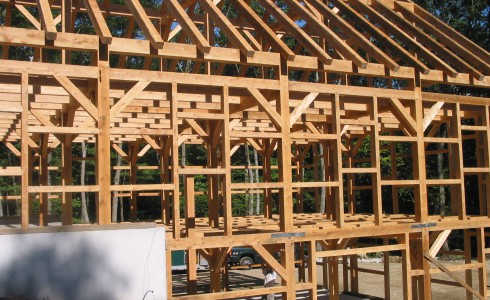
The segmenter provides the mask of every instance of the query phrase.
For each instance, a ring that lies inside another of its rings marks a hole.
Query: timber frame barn
[[[343,280],[343,289],[356,294],[359,290],[357,255],[376,252],[401,254],[404,299],[431,299],[431,284],[462,285],[469,298],[487,299],[485,227],[490,227],[490,98],[426,92],[431,85],[490,88],[490,54],[415,4],[404,0],[284,0],[276,3],[270,0],[164,0],[156,9],[143,6],[139,0],[0,0],[4,15],[0,30],[0,139],[19,160],[19,165],[0,168],[0,176],[16,176],[21,185],[20,195],[1,198],[19,203],[18,217],[3,217],[1,234],[56,230],[74,225],[72,200],[75,193],[93,193],[96,198],[96,226],[124,226],[111,221],[111,197],[130,199],[131,221],[137,221],[138,207],[149,194],[160,198],[158,225],[166,227],[168,299],[226,299],[280,292],[284,299],[295,299],[296,291],[308,291],[310,299],[317,299],[317,285],[328,287],[331,299],[339,299],[339,280]],[[274,287],[249,290],[228,290],[226,254],[235,246],[250,246],[276,271],[282,282]],[[73,172],[74,161],[83,159],[72,154],[73,145],[84,142],[95,146],[95,170],[95,185],[74,185]],[[246,167],[232,165],[232,154],[247,144],[260,154],[260,182],[233,181],[232,172]],[[464,234],[463,265],[445,266],[435,258],[448,236],[456,231]],[[186,293],[177,295],[172,291],[171,252],[187,250],[188,264]],[[261,215],[239,217],[231,214],[236,194],[262,194]],[[200,166],[181,166],[178,148],[186,144],[200,144],[206,151],[207,163]],[[207,179],[207,217],[196,216],[194,180],[198,175]],[[450,193],[449,211],[442,217],[428,200],[428,190],[444,186]],[[446,177],[432,178],[427,175],[426,158],[442,153],[450,168]],[[120,154],[130,175],[130,183],[112,184],[111,152]],[[209,264],[209,287],[204,291],[197,289],[196,253],[206,258]],[[137,177],[138,171],[146,169],[160,170],[160,182],[142,182]],[[161,157],[157,166],[138,165],[138,159],[153,150]],[[48,214],[48,198],[60,198],[63,213],[58,217]],[[402,159],[411,161],[410,177],[399,178],[396,161]],[[48,165],[48,153],[59,147],[62,154],[61,166]],[[473,164],[465,164],[465,144],[473,143]],[[58,185],[48,184],[49,171],[61,172],[62,180]],[[444,271],[457,281],[431,280],[431,275]],[[295,262],[297,248],[308,250],[308,258]],[[304,208],[307,193],[314,198],[313,210]],[[370,177],[369,185],[356,185],[358,176]],[[390,291],[389,274],[384,270],[386,299]],[[309,168],[315,179],[306,182],[301,174]],[[391,157],[391,168],[381,168],[381,158]],[[31,51],[31,56],[22,58],[15,55],[19,49]],[[127,68],[129,59],[141,61],[139,68]],[[361,146],[369,148],[370,156],[358,157]],[[125,28],[111,28],[115,20],[124,20]],[[467,197],[470,180],[475,197]],[[402,190],[412,195],[410,201],[400,195]],[[318,283],[316,272],[324,272],[323,281]],[[478,281],[473,282],[471,270],[477,270]],[[447,135],[439,136],[440,126],[446,127]],[[324,174],[317,166],[324,160]],[[453,274],[462,270],[463,280]],[[399,152],[400,144],[410,151]],[[344,264],[344,273],[339,272],[339,264]],[[322,190],[327,201],[321,204]]]

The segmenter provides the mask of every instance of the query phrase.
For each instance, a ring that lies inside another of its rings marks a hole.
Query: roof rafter
[[[112,41],[112,35],[102,14],[100,10],[96,0],[83,0],[86,8],[87,8],[87,12],[95,30],[99,36],[102,43],[105,44],[110,44]]]
[[[126,3],[137,23],[145,35],[145,36],[151,43],[154,48],[160,49],[164,46],[164,42],[161,36],[155,27],[146,13],[143,7],[138,0],[127,0]]]
[[[201,6],[211,17],[226,34],[228,38],[232,41],[234,45],[238,47],[243,54],[247,57],[253,57],[255,52],[255,51],[252,47],[245,39],[241,34],[228,19],[228,18],[224,16],[222,12],[212,1],[208,0],[197,0]]]
[[[282,22],[282,24],[297,40],[301,42],[306,49],[311,53],[318,56],[319,59],[325,64],[330,65],[333,60],[318,43],[317,43],[307,34],[292,20],[280,9],[270,0],[259,0],[262,6],[272,15]]]
[[[336,50],[343,56],[347,59],[351,60],[359,67],[363,69],[367,68],[367,61],[362,57],[353,49],[342,40],[329,28],[319,20],[309,11],[305,7],[294,0],[285,0],[288,5],[301,17],[305,19],[311,27],[313,31],[320,35],[324,35],[326,40],[333,45]]]
[[[358,32],[346,21],[337,14],[335,13],[322,2],[315,0],[308,0],[309,5],[310,4],[321,13],[326,15],[329,21],[331,21],[337,26],[344,32],[348,34],[354,35],[356,37],[356,41],[363,48],[372,56],[377,60],[385,64],[392,70],[397,71],[400,66],[391,58],[378,48],[363,35]]]
[[[49,40],[55,40],[57,36],[57,32],[50,6],[48,0],[37,0],[37,4],[39,11],[40,15],[41,23],[45,31],[46,37]]]
[[[209,53],[211,47],[209,43],[206,39],[201,33],[194,23],[179,3],[175,0],[169,0],[165,2],[168,7],[174,14],[179,23],[184,31],[200,50],[205,53]]]

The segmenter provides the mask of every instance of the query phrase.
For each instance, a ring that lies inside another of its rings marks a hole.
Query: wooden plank
[[[474,289],[470,286],[464,282],[464,280],[460,278],[447,268],[435,258],[426,253],[423,257],[435,265],[442,271],[452,278],[460,285],[463,287],[472,294],[479,299],[484,300],[486,300],[486,298],[480,295],[479,292]]]
[[[57,32],[53,17],[51,10],[50,4],[48,0],[37,0],[37,6],[39,10],[41,22],[43,28],[45,32],[46,38],[46,39],[51,40],[55,40],[57,37]]]
[[[146,13],[145,10],[138,0],[127,0],[126,3],[127,6],[131,12],[132,15],[135,19],[138,25],[143,32],[145,36],[150,42],[153,47],[157,49],[163,48],[164,42],[160,34],[156,29],[152,22]]]
[[[227,18],[217,6],[212,1],[208,0],[197,0],[201,6],[211,17],[216,24],[223,30],[230,41],[247,57],[254,57],[255,50],[251,46],[234,26]]]
[[[333,199],[335,202],[335,211],[336,215],[335,217],[336,225],[339,229],[345,225],[344,214],[344,201],[343,178],[343,174],[347,172],[342,167],[342,152],[341,150],[342,138],[340,134],[342,128],[340,124],[341,117],[340,112],[341,109],[340,104],[340,94],[335,94],[332,98],[332,111],[333,117],[335,121],[333,124],[333,130],[337,135],[336,147],[334,147],[334,151],[335,155],[333,159],[333,177],[334,181],[339,182],[339,186],[335,192],[335,198]],[[328,162],[325,158],[325,164]]]
[[[103,44],[110,44],[112,41],[112,35],[102,14],[100,10],[96,0],[83,0],[88,14],[94,28],[96,32],[99,36],[100,40]]]
[[[382,225],[383,219],[382,215],[383,213],[382,203],[381,174],[381,170],[380,145],[378,127],[378,98],[373,96],[372,101],[372,105],[370,114],[372,119],[375,123],[372,129],[371,156],[371,165],[377,169],[376,173],[372,174],[372,184],[373,206],[373,210],[375,218],[375,225]]]
[[[186,34],[187,34],[193,43],[195,43],[200,50],[205,53],[209,53],[211,47],[208,41],[204,37],[191,19],[187,14],[179,3],[175,0],[168,0],[170,1],[165,1],[165,3],[173,13],[173,15],[177,20]]]

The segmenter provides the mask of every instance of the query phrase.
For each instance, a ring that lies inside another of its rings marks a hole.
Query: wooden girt
[[[292,35],[313,55],[317,56],[320,61],[327,65],[331,64],[333,60],[318,43],[317,43],[306,33],[285,13],[270,0],[259,0],[259,2],[267,11],[281,22],[280,24]]]
[[[210,0],[198,0],[198,2],[201,6],[211,17],[214,22],[225,32],[228,39],[232,41],[233,45],[237,47],[246,57],[254,57],[255,51],[251,46],[234,26],[217,6]]]
[[[145,36],[151,43],[154,48],[159,49],[163,48],[164,42],[160,34],[156,29],[152,22],[146,13],[143,7],[138,0],[127,0],[126,4],[131,12],[136,21],[138,25],[145,35]]]

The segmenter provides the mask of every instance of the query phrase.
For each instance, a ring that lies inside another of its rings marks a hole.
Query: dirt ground
[[[359,272],[359,293],[372,297],[354,297],[347,295],[342,295],[341,300],[374,299],[384,299],[384,284],[382,275]],[[260,268],[253,268],[251,269],[237,269],[229,271],[230,287],[231,290],[245,289],[253,289],[258,287],[262,287],[264,277]],[[433,299],[456,300],[465,299],[466,295],[466,291],[463,287],[444,285],[432,283],[432,293]],[[401,263],[390,263],[390,295],[391,299],[402,299],[402,274]],[[174,295],[183,293],[185,290],[185,274],[178,274],[173,276],[173,285]],[[201,292],[208,292],[209,282],[208,272],[200,272],[198,275],[198,289]],[[383,271],[383,262],[361,262],[359,264],[359,268],[363,268]],[[328,300],[328,290],[319,287],[318,299],[324,300]],[[433,278],[448,280],[454,281],[450,277],[443,273],[433,274]],[[478,290],[478,275],[477,271],[473,271],[473,288]],[[318,265],[317,279],[319,283],[323,282],[323,274],[321,266]],[[340,291],[343,291],[342,272],[342,264],[339,264],[340,286]],[[307,299],[308,296],[306,292],[298,292],[296,299]],[[460,264],[463,262],[452,261],[443,263],[446,265],[453,264]],[[455,273],[464,280],[465,276],[464,271]],[[261,297],[251,297],[246,300],[261,299]],[[281,295],[276,295],[274,299],[281,299]],[[487,270],[490,270],[490,263],[487,263]],[[277,281],[278,285],[280,281],[279,276]]]

